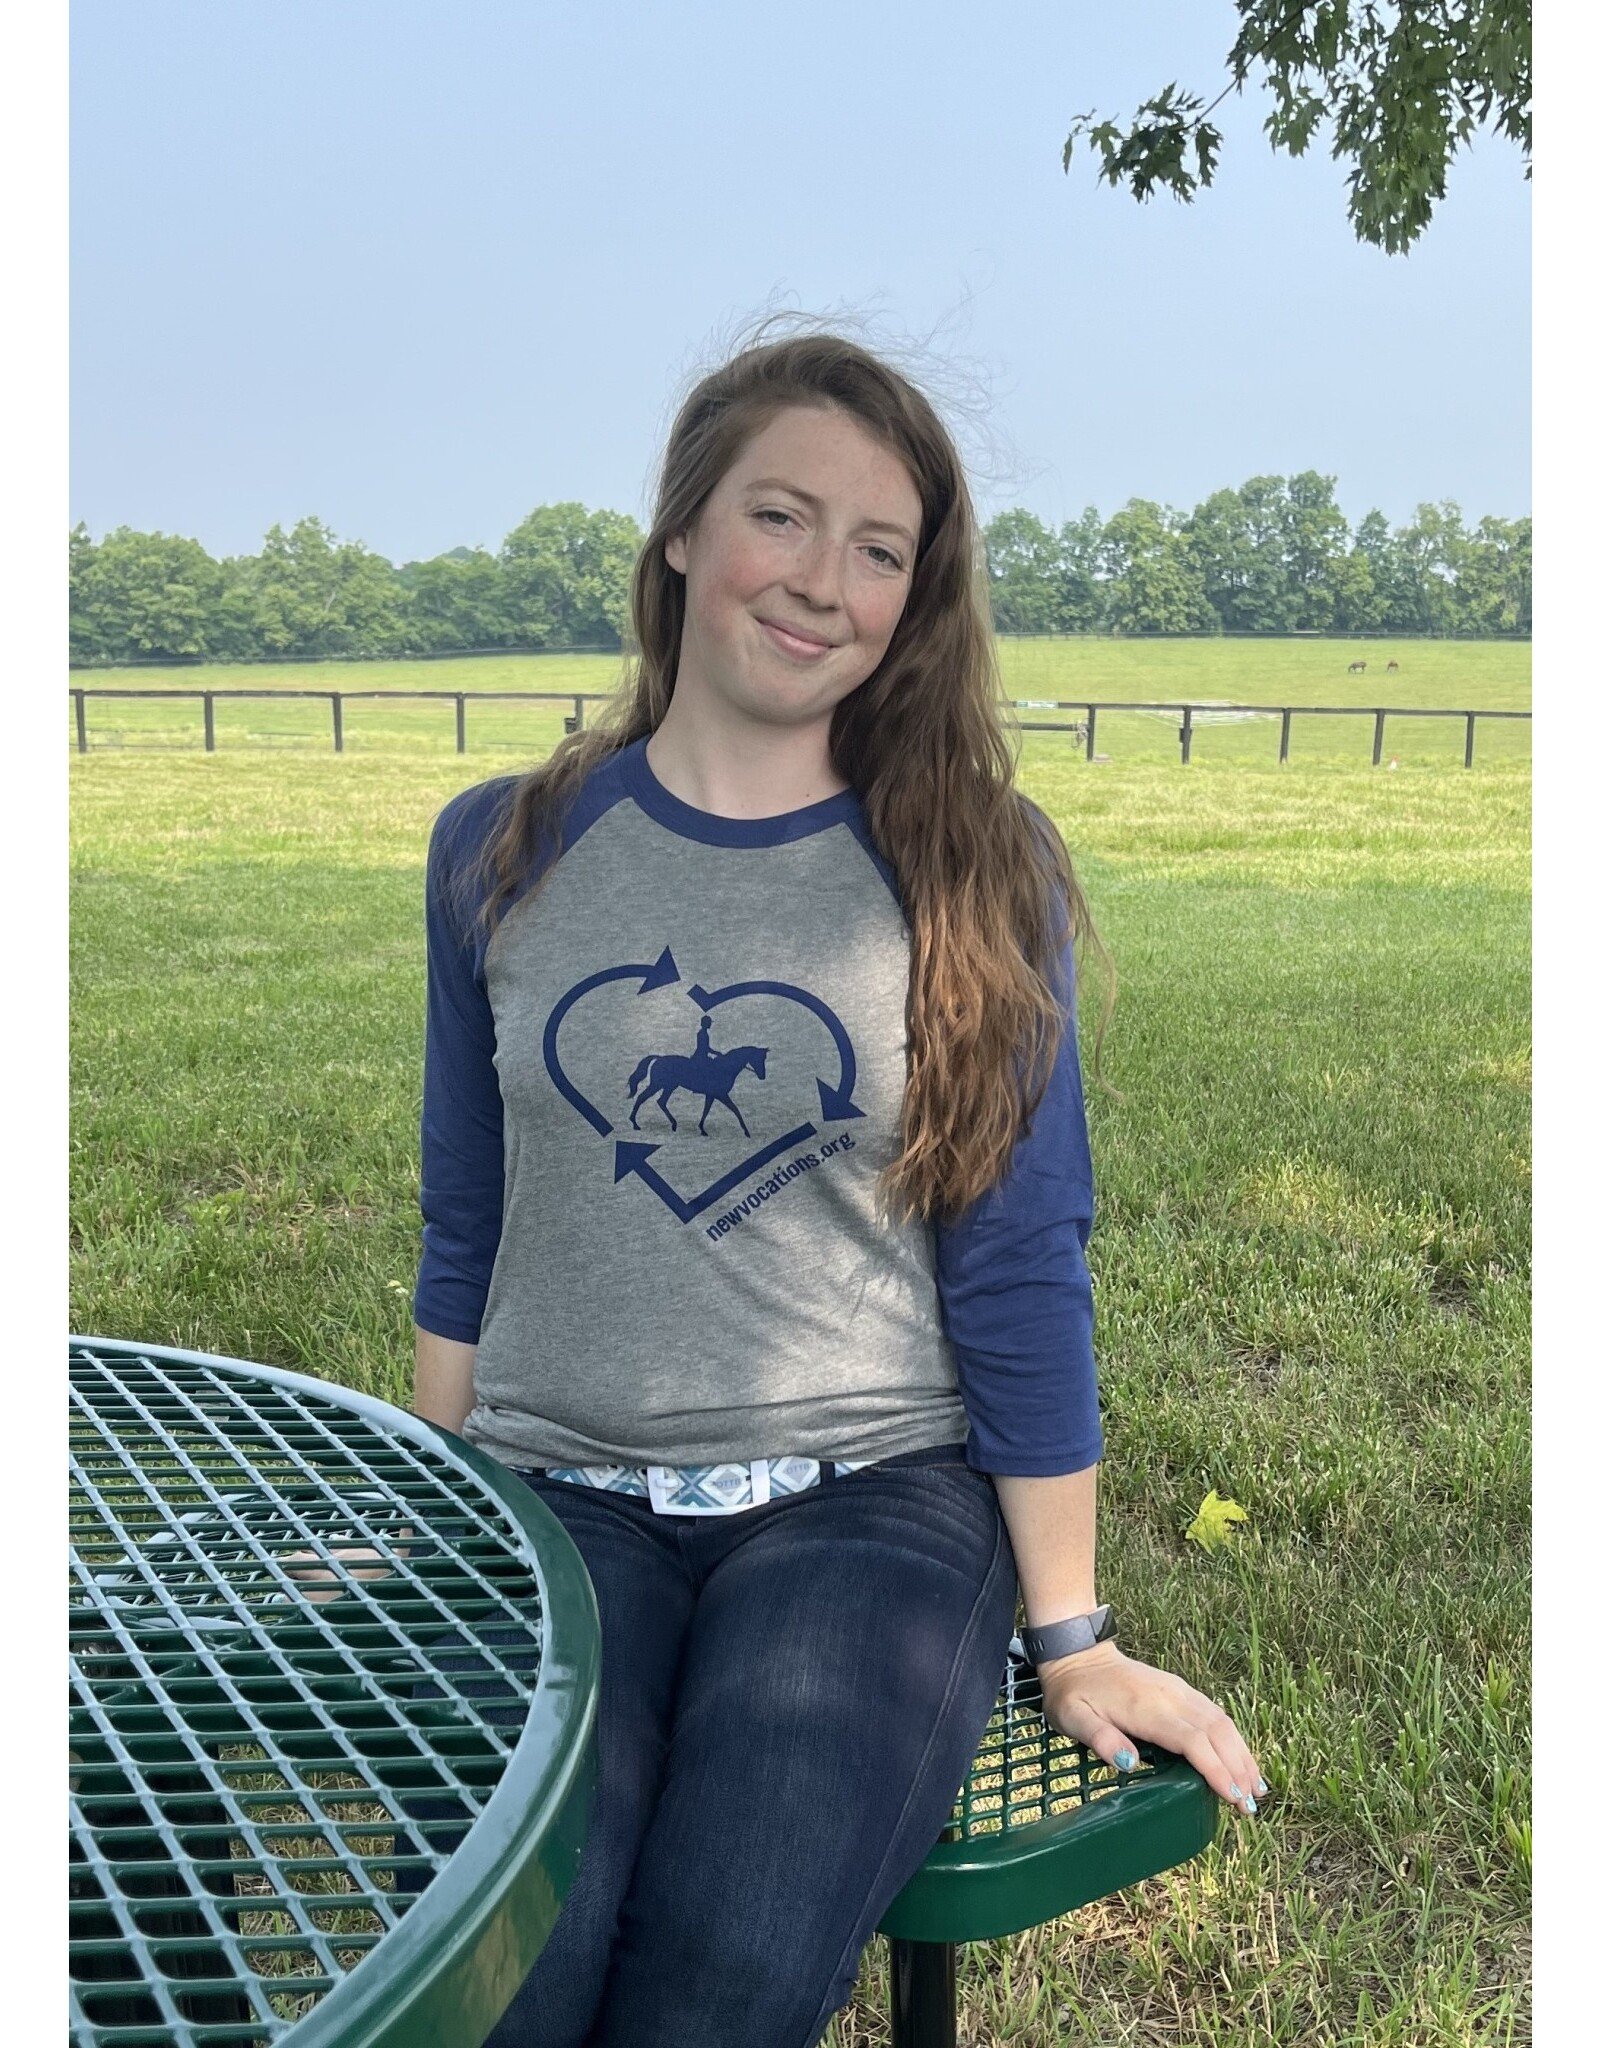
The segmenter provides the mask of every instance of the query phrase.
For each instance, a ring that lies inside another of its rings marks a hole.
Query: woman
[[[675,421],[631,595],[639,661],[601,717],[534,772],[468,789],[441,813],[431,841],[416,1408],[520,1471],[571,1532],[595,1584],[603,1634],[597,1793],[578,1874],[546,1947],[492,2038],[494,2048],[642,2048],[645,2043],[811,2048],[846,2001],[875,1923],[939,1835],[993,1708],[1021,1593],[1050,1721],[1125,1771],[1144,1737],[1182,1755],[1243,1812],[1266,1787],[1229,1716],[1181,1679],[1126,1657],[1108,1637],[1094,1589],[1094,1482],[1102,1447],[1086,1261],[1093,1191],[1076,1047],[1073,939],[1098,943],[1060,835],[1013,784],[975,518],[955,446],[922,393],[852,341],[815,333],[746,348],[694,389]]]

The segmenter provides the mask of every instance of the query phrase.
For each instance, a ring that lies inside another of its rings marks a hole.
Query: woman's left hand
[[[1125,1656],[1113,1641],[1046,1663],[1040,1670],[1045,1717],[1060,1733],[1090,1749],[1120,1770],[1132,1770],[1138,1761],[1134,1738],[1143,1738],[1186,1758],[1218,1795],[1244,1813],[1256,1812],[1256,1795],[1268,1791],[1254,1757],[1226,1711],[1179,1676]]]
[[[311,1603],[321,1605],[348,1590],[336,1573],[317,1562],[318,1552],[295,1549],[285,1554],[282,1561],[290,1577],[307,1589],[305,1596]],[[347,1570],[350,1577],[359,1580],[389,1577],[391,1567],[383,1561],[383,1553],[370,1547],[333,1545],[327,1554]],[[410,1526],[404,1526],[395,1534],[395,1554],[403,1559],[407,1554],[406,1546],[413,1534]]]

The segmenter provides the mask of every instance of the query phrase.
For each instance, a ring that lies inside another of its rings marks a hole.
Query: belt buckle
[[[723,1461],[698,1469],[709,1473],[728,1468],[748,1474],[750,1497],[746,1500],[732,1501],[714,1505],[684,1499],[684,1481],[680,1468],[652,1465],[645,1468],[650,1500],[654,1511],[663,1514],[693,1515],[738,1513],[767,1504],[771,1498],[769,1459],[755,1459],[746,1464],[740,1461]]]

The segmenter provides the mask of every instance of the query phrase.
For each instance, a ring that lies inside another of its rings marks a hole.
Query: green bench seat
[[[1141,1741],[1136,1770],[1125,1774],[1049,1726],[1043,1717],[1040,1681],[1015,1639],[996,1706],[942,1837],[878,1924],[890,1945],[891,2029],[896,2048],[955,2048],[955,1951],[959,1944],[1013,1934],[1046,1922],[1199,1854],[1214,1837],[1220,1800],[1188,1760]]]

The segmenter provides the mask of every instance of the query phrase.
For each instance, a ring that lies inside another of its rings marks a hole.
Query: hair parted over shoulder
[[[566,809],[598,762],[660,726],[673,694],[685,615],[685,581],[664,556],[669,537],[686,529],[748,440],[785,407],[840,407],[904,463],[921,497],[922,533],[904,611],[879,668],[833,709],[832,764],[860,796],[875,844],[897,874],[909,930],[908,1069],[897,1155],[876,1186],[879,1217],[954,1215],[1001,1178],[1040,1101],[1066,1025],[1058,992],[1063,941],[1070,936],[1077,967],[1090,945],[1110,977],[1095,1044],[1094,1072],[1115,995],[1115,968],[1093,924],[1064,841],[1047,815],[1016,788],[1013,715],[1003,696],[990,610],[984,544],[955,441],[923,391],[876,353],[834,331],[810,331],[744,347],[695,384],[675,416],[664,452],[650,528],[631,575],[631,615],[639,652],[589,726],[564,738],[549,759],[516,780],[475,874],[489,931],[536,867],[540,845],[555,845]]]

